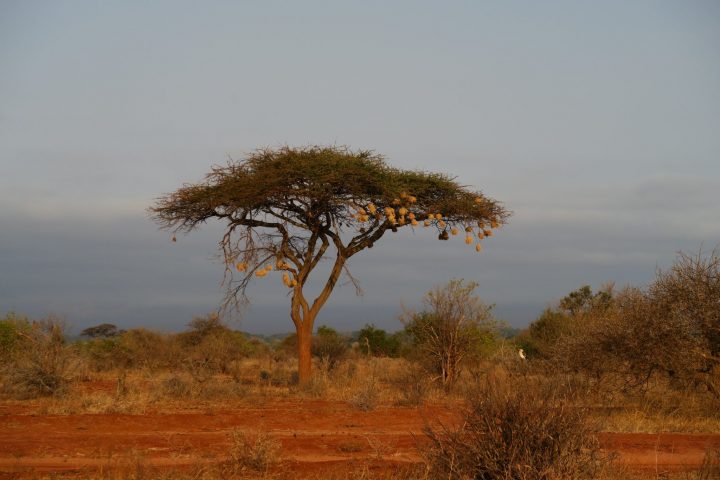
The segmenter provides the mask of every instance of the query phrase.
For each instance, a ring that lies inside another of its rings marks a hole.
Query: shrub
[[[376,328],[374,324],[366,324],[358,333],[358,341],[361,350],[368,350],[367,353],[372,355],[379,356],[397,357],[400,353],[401,343],[398,335],[388,335],[386,331],[382,329]]]
[[[400,396],[397,402],[398,405],[405,406],[418,406],[423,403],[429,392],[429,385],[426,373],[421,367],[413,363],[409,363],[406,367],[401,370],[400,374],[394,377],[391,381],[398,391]]]
[[[118,349],[114,351],[118,355],[117,362],[125,362],[126,367],[144,368],[155,369],[177,365],[182,359],[178,346],[174,344],[169,336],[141,328],[128,330],[118,337]]]
[[[187,381],[179,376],[175,375],[171,375],[163,380],[160,386],[161,393],[166,396],[172,398],[189,398],[192,394],[191,384]]]
[[[468,359],[480,355],[485,344],[494,337],[497,325],[491,314],[493,306],[487,305],[473,293],[478,284],[471,282],[465,283],[461,280],[452,280],[446,285],[437,287],[425,295],[424,302],[427,309],[421,312],[406,312],[403,317],[406,330],[412,339],[420,358],[437,377],[447,389],[451,387],[460,375]]]
[[[425,452],[432,478],[495,480],[500,479],[531,480],[550,480],[596,478],[604,464],[594,432],[598,429],[588,419],[587,413],[584,409],[573,406],[568,395],[554,385],[536,385],[490,379],[474,392],[464,413],[462,425],[458,429],[426,427],[425,432],[432,446]]]
[[[326,362],[329,369],[333,369],[346,353],[348,341],[346,337],[337,333],[333,328],[322,326],[317,329],[317,335],[312,338],[312,354],[318,357],[323,361]]]
[[[720,400],[720,256],[716,250],[709,255],[689,255],[681,254],[669,270],[659,272],[655,280],[647,289],[627,288],[615,295],[612,302],[605,308],[587,313],[584,318],[556,343],[554,355],[555,365],[573,371],[586,373],[598,379],[605,377],[621,381],[624,388],[645,388],[653,378],[662,378],[678,389],[699,388],[712,394],[716,400]]]
[[[133,363],[132,354],[121,342],[119,337],[114,336],[107,338],[94,338],[89,340],[76,343],[76,349],[87,361],[90,367],[96,371],[106,371],[118,368],[124,368]]]
[[[30,323],[27,317],[19,316],[13,312],[9,312],[4,319],[0,319],[0,364],[10,361],[18,351],[23,339],[22,335],[26,335],[30,327]]]
[[[251,434],[235,429],[231,431],[230,436],[231,442],[229,466],[234,470],[238,472],[242,472],[248,470],[266,473],[270,466],[278,462],[278,458],[281,447],[280,443],[268,434],[259,432]]]
[[[361,411],[371,411],[375,409],[379,400],[379,383],[373,375],[360,383],[354,393],[350,397],[348,401],[349,405]]]
[[[32,398],[40,396],[59,395],[65,392],[69,382],[71,370],[74,366],[72,352],[65,342],[63,326],[57,319],[50,317],[44,320],[32,322],[26,330],[19,332],[14,341],[18,351],[6,367],[7,375],[5,388],[13,394],[22,398]]]

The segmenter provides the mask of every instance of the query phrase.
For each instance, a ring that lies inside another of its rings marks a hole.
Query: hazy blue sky
[[[103,322],[180,329],[194,316],[214,310],[222,299],[222,267],[214,258],[219,229],[213,225],[174,244],[147,219],[145,209],[160,195],[202,178],[211,166],[262,146],[328,144],[375,149],[398,167],[444,171],[504,202],[514,215],[480,255],[470,253],[461,240],[441,244],[428,235],[397,234],[355,257],[351,264],[366,293],[358,299],[349,287],[335,293],[318,321],[346,331],[370,322],[395,330],[401,302],[413,306],[428,288],[457,276],[478,281],[481,296],[514,325],[524,325],[549,304],[584,284],[648,284],[658,267],[670,266],[676,253],[720,244],[720,3],[715,1],[419,2],[180,2],[0,1],[0,315],[10,310],[37,316],[55,312],[77,328]],[[288,300],[278,277],[250,287],[254,303],[241,327],[254,332],[289,331]]]

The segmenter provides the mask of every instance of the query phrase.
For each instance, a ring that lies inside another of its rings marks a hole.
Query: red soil
[[[230,446],[229,432],[234,429],[253,432],[267,432],[282,443],[282,460],[293,464],[293,470],[333,468],[350,460],[363,461],[372,460],[390,464],[420,461],[416,448],[422,441],[422,428],[427,423],[453,423],[452,413],[444,405],[419,408],[379,408],[370,412],[361,412],[344,403],[315,400],[274,401],[235,406],[225,410],[214,408],[202,413],[102,414],[36,415],[15,407],[0,406],[0,478],[8,478],[22,472],[41,471],[67,471],[106,468],[124,461],[141,459],[144,465],[162,467],[179,467],[224,459]],[[603,433],[599,438],[604,449],[619,453],[618,462],[635,469],[673,471],[691,470],[699,467],[707,448],[720,448],[720,434],[631,434]]]

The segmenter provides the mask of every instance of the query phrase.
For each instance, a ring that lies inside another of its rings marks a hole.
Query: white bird
[[[519,356],[522,360],[526,360],[526,356],[524,351],[522,348],[518,350],[518,354]]]

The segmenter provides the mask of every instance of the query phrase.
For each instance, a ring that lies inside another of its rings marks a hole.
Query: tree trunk
[[[311,374],[312,354],[311,350],[312,336],[312,328],[313,322],[308,319],[305,319],[296,329],[298,344],[298,376],[300,384],[305,384],[310,380]]]

